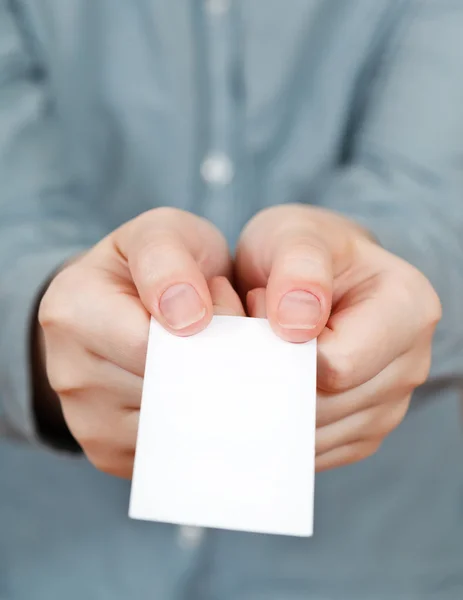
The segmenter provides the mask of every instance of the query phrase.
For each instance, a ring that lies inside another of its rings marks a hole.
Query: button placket
[[[231,0],[205,0],[205,7],[208,13],[215,16],[219,16],[223,15],[228,12],[230,8]]]
[[[178,527],[178,543],[180,547],[184,550],[193,550],[199,547],[201,543],[204,536],[204,529],[199,527],[187,526],[183,525]]]
[[[229,157],[225,153],[212,152],[206,157],[201,166],[201,175],[205,182],[212,185],[224,186],[230,184],[234,175],[234,167]]]
[[[201,213],[212,222],[228,237],[236,227],[237,212],[234,203],[238,174],[235,138],[236,134],[236,100],[233,93],[232,80],[236,67],[235,29],[238,21],[237,6],[230,0],[203,0],[203,13],[202,17],[205,76],[207,87],[203,94],[208,97],[201,107],[207,106],[207,113],[202,113],[207,125],[203,130],[207,136],[197,168],[199,177],[202,181]]]

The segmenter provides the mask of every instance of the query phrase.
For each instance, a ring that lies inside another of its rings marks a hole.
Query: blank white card
[[[153,320],[151,324],[129,513],[131,518],[195,526],[297,536],[311,536],[313,528],[315,408],[316,398],[316,342],[293,344],[280,340],[264,319],[216,316],[206,330],[195,336],[180,338],[165,331]]]

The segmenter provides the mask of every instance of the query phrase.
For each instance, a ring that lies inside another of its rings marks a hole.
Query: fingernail
[[[281,299],[278,310],[278,321],[280,326],[287,329],[292,329],[307,330],[314,329],[319,323],[321,316],[321,307],[320,302],[317,297],[307,291],[297,290],[288,293]]]
[[[167,289],[162,296],[160,302],[160,310],[164,318],[170,327],[175,330],[179,330],[184,329],[200,321],[206,313],[206,309],[201,299],[193,287],[188,284],[176,284]]]

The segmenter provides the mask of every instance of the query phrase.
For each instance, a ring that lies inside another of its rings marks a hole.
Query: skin
[[[234,266],[223,237],[210,223],[191,214],[168,208],[152,210],[123,225],[85,254],[63,268],[48,287],[39,309],[40,360],[46,365],[46,373],[53,392],[46,397],[49,408],[59,399],[67,425],[91,462],[102,471],[130,479],[132,472],[150,314],[175,335],[193,335],[207,326],[213,314],[245,315],[245,310],[252,317],[268,317],[276,335],[296,344],[318,337],[318,394],[316,451],[316,468],[320,471],[354,463],[375,453],[386,436],[404,419],[413,390],[425,381],[429,371],[432,335],[441,314],[440,302],[430,283],[415,268],[379,247],[366,231],[335,213],[301,205],[286,205],[265,210],[252,219],[241,234]],[[233,268],[237,292],[230,285]]]

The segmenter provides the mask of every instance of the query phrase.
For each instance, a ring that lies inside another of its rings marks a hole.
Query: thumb
[[[317,237],[306,236],[302,239],[295,236],[278,242],[273,251],[271,267],[268,280],[266,298],[267,316],[274,330],[283,338],[293,342],[305,342],[318,336],[325,326],[330,314],[332,299],[333,276],[332,261],[329,251]]]
[[[236,261],[236,273],[242,295],[257,288],[266,287],[266,308],[267,316],[275,332],[284,339],[294,342],[305,342],[317,337],[326,325],[331,312],[334,278],[340,275],[351,262],[349,244],[341,224],[304,206],[296,205],[286,205],[260,212],[245,228],[238,245]]]
[[[220,232],[209,222],[191,214],[175,209],[163,208],[153,210],[143,214],[123,226],[113,234],[112,243],[118,257],[122,258],[129,276],[146,310],[167,329],[179,335],[190,335],[198,332],[207,326],[213,314],[213,304],[207,280],[215,276],[230,275],[231,262],[226,242]]]

